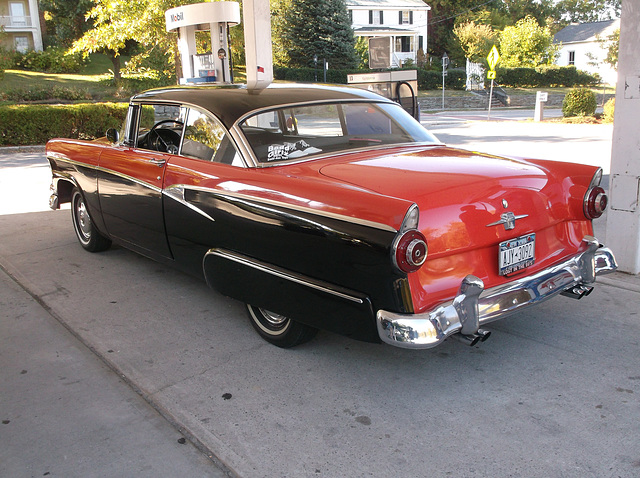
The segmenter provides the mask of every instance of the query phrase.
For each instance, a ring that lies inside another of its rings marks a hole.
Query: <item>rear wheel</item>
[[[72,192],[71,207],[72,221],[77,238],[84,249],[91,252],[98,252],[103,251],[109,248],[111,244],[111,240],[102,235],[96,228],[91,220],[87,210],[84,198],[78,189],[74,188]]]
[[[289,348],[301,344],[310,340],[317,334],[318,330],[314,328],[295,321],[289,318],[264,309],[247,304],[248,313],[254,328],[262,338],[274,345],[284,348]]]

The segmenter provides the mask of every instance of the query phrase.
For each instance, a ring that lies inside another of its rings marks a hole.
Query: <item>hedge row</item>
[[[323,69],[301,68],[274,67],[274,79],[295,82],[314,82],[317,74],[318,82],[324,82],[324,74]],[[418,69],[418,89],[425,90],[437,89],[442,87],[442,72],[422,69]],[[379,72],[375,70],[357,69],[342,70],[334,69],[329,69],[327,72],[327,83],[340,84],[347,84],[348,80],[348,75],[353,74],[374,73]],[[450,69],[445,79],[445,87],[452,89],[464,89],[465,85],[466,75],[464,70],[454,69]]]
[[[11,146],[45,144],[48,140],[57,137],[84,139],[92,139],[104,136],[107,129],[112,128],[120,128],[126,116],[128,103],[99,103],[97,104],[51,105],[20,105],[0,106],[0,146]]]
[[[588,86],[597,85],[601,79],[597,75],[591,74],[581,70],[577,70],[575,66],[553,66],[542,66],[534,68],[502,68],[498,67],[496,71],[496,80],[501,86],[514,87],[565,87]]]
[[[597,76],[577,69],[573,66],[559,66],[554,65],[532,68],[497,68],[496,82],[502,86],[515,87],[572,87],[597,85],[601,79]],[[314,82],[316,74],[319,82],[324,82],[323,71],[310,68],[296,68],[274,67],[274,79],[296,82]],[[442,88],[442,72],[438,70],[428,70],[417,68],[418,86],[419,90],[433,90]],[[464,89],[466,82],[466,73],[464,69],[449,69],[445,78],[445,89]],[[327,83],[347,84],[348,74],[374,73],[374,70],[342,70],[328,69],[327,74]]]

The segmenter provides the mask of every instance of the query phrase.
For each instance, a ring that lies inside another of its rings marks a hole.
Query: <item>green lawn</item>
[[[67,74],[50,74],[19,70],[6,70],[4,78],[0,83],[0,93],[4,93],[18,90],[19,91],[49,90],[55,87],[60,87],[87,92],[95,99],[111,101],[118,101],[123,99],[118,93],[115,87],[100,81],[110,78],[109,74],[95,75]]]

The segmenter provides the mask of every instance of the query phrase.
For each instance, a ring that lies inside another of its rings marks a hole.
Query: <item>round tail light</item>
[[[425,262],[428,252],[426,240],[422,234],[417,230],[411,229],[399,235],[394,242],[393,251],[393,257],[395,266],[402,272],[408,273],[417,271]]]
[[[603,188],[597,186],[588,190],[584,201],[584,214],[589,219],[595,219],[600,217],[606,209],[608,202],[608,198]]]

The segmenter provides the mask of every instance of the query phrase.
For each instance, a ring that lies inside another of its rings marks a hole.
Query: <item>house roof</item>
[[[420,9],[431,9],[423,0],[346,0],[346,4],[348,8],[352,8],[356,7],[374,9],[390,8],[411,10]]]
[[[564,43],[581,42],[596,41],[596,36],[605,36],[613,32],[615,29],[620,27],[620,19],[616,19],[612,20],[589,23],[575,24],[569,25],[558,32],[554,37],[554,43]]]

